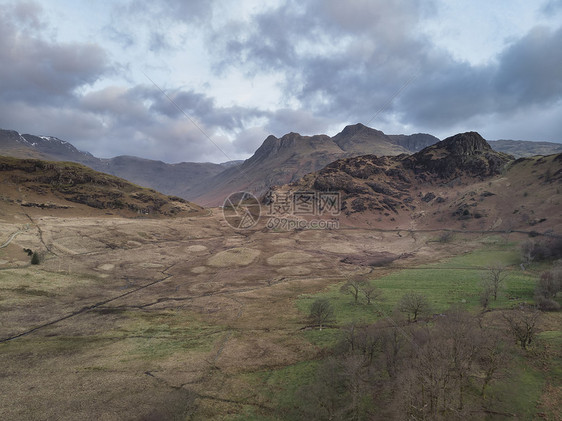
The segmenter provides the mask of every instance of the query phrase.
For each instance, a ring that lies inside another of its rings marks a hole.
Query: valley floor
[[[501,259],[513,273],[507,292],[495,306],[509,306],[513,300],[530,300],[539,268],[521,273],[517,248],[511,244],[527,237],[522,234],[458,233],[443,242],[438,232],[392,231],[360,229],[278,232],[262,229],[247,231],[232,231],[216,211],[208,216],[177,219],[66,218],[18,215],[11,221],[0,221],[0,349],[1,420],[98,419],[282,419],[283,400],[311,371],[324,345],[333,343],[338,327],[357,318],[370,322],[390,315],[400,293],[411,288],[425,289],[437,313],[458,302],[473,310],[478,307],[477,288],[484,267]],[[351,307],[338,288],[349,279],[376,279],[387,298],[377,307]],[[306,329],[309,304],[317,296],[332,297],[336,310],[335,326],[322,331]],[[532,411],[551,410],[541,399],[543,391],[559,397],[539,374]],[[23,248],[41,251],[43,258],[39,265],[31,265]],[[544,330],[556,332],[557,313]],[[449,279],[460,273],[460,281]]]

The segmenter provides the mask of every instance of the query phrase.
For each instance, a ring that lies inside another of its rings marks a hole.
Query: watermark
[[[261,213],[261,207],[258,199],[252,194],[248,192],[236,192],[228,196],[225,200],[222,208],[224,220],[232,227],[236,229],[249,229],[255,226],[259,221]]]
[[[341,198],[339,192],[300,191],[292,191],[280,192],[270,191],[266,196],[267,216],[289,215],[300,216],[318,216],[316,217],[329,216],[333,217],[341,215]]]
[[[323,219],[315,220],[309,220],[297,218],[285,217],[269,217],[266,222],[266,226],[268,229],[280,231],[305,230],[324,230],[339,229],[339,221],[334,219],[330,220]]]
[[[237,192],[230,195],[223,204],[223,215],[226,222],[235,229],[249,229],[256,226],[262,216],[268,217],[264,224],[267,229],[276,230],[335,229],[339,228],[339,221],[335,218],[341,214],[341,198],[339,192],[307,191],[270,191],[264,197],[264,202],[262,206],[259,200],[252,194],[248,192]]]

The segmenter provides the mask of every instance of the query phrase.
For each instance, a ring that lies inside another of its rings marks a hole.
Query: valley
[[[469,414],[478,419],[559,417],[560,379],[560,311],[544,311],[533,330],[533,344],[518,350],[512,340],[507,320],[526,315],[535,304],[560,305],[536,294],[539,281],[549,269],[555,274],[561,224],[560,155],[518,159],[491,150],[485,140],[473,132],[455,136],[412,155],[344,158],[277,190],[332,191],[341,198],[337,229],[272,229],[264,201],[260,220],[249,229],[233,229],[220,208],[203,208],[179,198],[164,195],[75,164],[2,158],[0,225],[0,355],[1,419],[257,420],[351,418],[355,412],[360,419],[398,418],[421,411],[432,419],[462,419]],[[415,385],[430,380],[408,364],[427,357],[436,376],[449,355],[434,359],[426,334],[447,351],[450,342],[441,342],[438,333],[468,330],[454,340],[477,341],[479,349],[463,357],[474,364],[459,388],[467,387],[465,403],[458,408],[456,374],[447,374],[452,392],[438,398],[439,410],[415,409],[424,398]],[[426,301],[418,316],[403,312],[403,300],[410,294]],[[503,279],[493,298],[483,282],[496,266]],[[320,301],[331,309],[324,322],[315,321],[311,310]],[[400,364],[388,359],[389,332],[394,332]],[[504,348],[512,356],[503,362],[491,357]],[[509,388],[515,380],[521,388]]]

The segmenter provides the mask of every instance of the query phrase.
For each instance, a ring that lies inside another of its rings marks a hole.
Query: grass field
[[[506,309],[522,302],[532,303],[535,284],[538,276],[548,266],[536,264],[529,270],[524,271],[519,267],[520,257],[517,245],[492,242],[477,250],[435,263],[397,271],[379,278],[373,276],[371,283],[383,291],[383,299],[368,306],[363,299],[359,305],[354,305],[352,296],[339,292],[343,283],[335,284],[322,293],[301,295],[295,302],[304,320],[313,301],[319,298],[327,298],[333,306],[335,315],[333,328],[307,330],[299,333],[319,348],[331,347],[340,337],[339,327],[352,322],[367,324],[383,317],[397,317],[392,312],[403,293],[412,291],[424,294],[429,299],[434,313],[442,312],[457,304],[472,312],[480,311],[479,295],[482,278],[488,266],[500,264],[508,268],[509,274],[497,300],[489,306],[493,309]],[[562,346],[562,333],[558,330],[541,332],[531,354],[514,356],[513,363],[507,375],[492,385],[488,392],[488,401],[493,402],[494,411],[504,412],[508,416],[515,416],[519,419],[534,419],[539,415],[546,419],[560,419],[559,399],[562,376],[562,361],[560,353]],[[314,368],[318,366],[318,361],[309,361],[278,370],[254,374],[254,381],[259,381],[262,396],[279,408],[288,408],[298,404],[299,388],[313,377]],[[263,412],[250,409],[245,419],[276,419],[266,417]],[[551,323],[560,323],[560,313],[551,315]]]
[[[519,302],[533,302],[533,298],[535,283],[541,268],[540,266],[524,271],[519,267],[520,259],[519,250],[515,244],[487,244],[478,250],[438,262],[409,269],[398,270],[388,275],[377,278],[375,273],[369,282],[383,292],[381,298],[368,306],[362,296],[358,305],[354,304],[351,295],[343,294],[340,290],[342,283],[330,287],[328,291],[317,294],[300,296],[296,305],[305,317],[313,301],[319,298],[324,298],[330,301],[334,309],[336,324],[340,326],[352,322],[372,322],[384,316],[391,316],[400,298],[407,292],[415,292],[425,295],[431,304],[431,313],[440,313],[455,305],[459,305],[470,311],[476,311],[480,308],[479,297],[482,279],[487,274],[487,267],[498,264],[505,266],[508,273],[505,283],[498,296],[497,301],[491,301],[490,309],[508,308]],[[320,332],[312,332],[308,335],[315,343],[320,344],[326,340],[321,337],[330,335],[330,330]]]

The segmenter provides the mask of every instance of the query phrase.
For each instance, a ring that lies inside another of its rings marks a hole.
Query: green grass
[[[245,374],[241,378],[249,385],[251,390],[258,391],[258,395],[252,400],[262,402],[268,407],[272,408],[276,414],[283,413],[283,408],[289,409],[294,407],[299,404],[296,401],[299,389],[313,380],[318,366],[318,361],[304,361],[278,369],[261,371]],[[244,413],[238,415],[232,420],[271,420],[286,419],[271,415],[265,410],[256,407],[248,406]]]
[[[135,349],[131,354],[147,360],[162,359],[174,354],[189,351],[196,351],[207,352],[211,350],[214,342],[224,332],[220,327],[208,325],[185,314],[164,310],[163,311],[141,312],[126,312],[122,314],[129,319],[120,332],[124,338],[128,338],[134,342]]]
[[[534,419],[537,411],[537,404],[540,398],[545,382],[545,377],[544,373],[534,367],[523,356],[516,356],[516,360],[511,365],[511,369],[501,381],[492,382],[487,393],[488,399],[494,403],[491,405],[495,411],[516,414],[518,419],[525,420],[530,420]]]
[[[343,283],[331,286],[327,291],[317,294],[301,295],[295,304],[303,314],[307,314],[313,301],[319,298],[327,298],[333,306],[336,320],[336,325],[340,326],[351,322],[372,323],[383,316],[391,316],[400,298],[407,292],[416,292],[425,295],[429,300],[432,313],[440,313],[455,305],[460,305],[471,311],[478,311],[481,307],[479,301],[482,278],[485,274],[487,267],[497,264],[505,265],[509,272],[504,287],[499,293],[497,301],[491,301],[490,308],[509,308],[519,301],[532,302],[537,275],[537,271],[522,271],[519,265],[520,261],[519,250],[515,244],[488,243],[481,249],[435,263],[424,265],[410,269],[403,269],[386,276],[371,280],[371,283],[382,290],[382,299],[368,306],[361,297],[361,304],[355,305],[351,296],[339,292]],[[337,339],[337,329],[326,329],[321,332],[317,331],[304,331],[305,337],[315,345],[322,346],[333,344]]]

